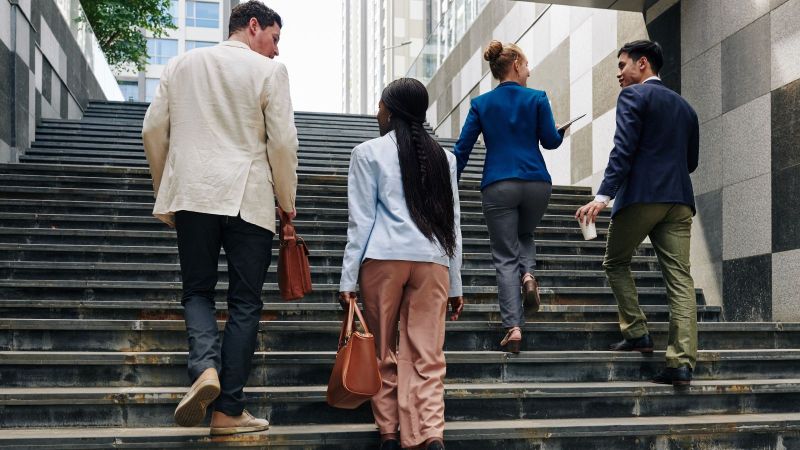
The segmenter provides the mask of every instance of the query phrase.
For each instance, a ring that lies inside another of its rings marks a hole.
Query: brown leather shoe
[[[176,408],[174,415],[175,420],[180,426],[189,427],[195,426],[201,422],[205,416],[207,406],[217,398],[220,393],[220,385],[217,371],[213,368],[209,368],[204,371],[192,385],[189,391],[183,398]]]
[[[539,284],[535,277],[530,276],[522,285],[524,304],[526,311],[531,312],[536,312],[540,309],[541,301],[539,291]],[[526,276],[522,279],[528,278]]]
[[[212,416],[210,432],[211,435],[227,435],[263,431],[269,429],[269,422],[264,419],[258,419],[251,415],[248,411],[244,410],[242,414],[238,416],[228,416],[221,412],[215,411]]]
[[[507,333],[501,342],[501,347],[504,347],[506,352],[517,354],[520,352],[521,340],[521,327],[512,327],[507,330]]]

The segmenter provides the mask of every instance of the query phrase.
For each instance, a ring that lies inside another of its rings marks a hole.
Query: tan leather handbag
[[[335,364],[329,382],[327,390],[327,402],[330,406],[346,409],[355,409],[378,392],[381,386],[382,382],[377,362],[374,337],[369,331],[361,313],[354,299],[350,299],[347,310],[347,314],[343,321]],[[364,333],[353,331],[355,314],[364,328]]]
[[[286,213],[279,209],[281,223],[279,236],[280,244],[277,272],[278,276],[278,286],[283,300],[296,300],[301,298],[312,291],[310,268],[308,259],[309,251],[303,239],[297,235],[294,226]]]

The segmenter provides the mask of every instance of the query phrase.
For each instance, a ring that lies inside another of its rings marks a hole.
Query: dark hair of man
[[[242,29],[247,27],[251,18],[256,18],[262,30],[276,23],[282,28],[282,19],[276,12],[257,0],[250,0],[236,6],[232,9],[229,21],[229,36]]]
[[[658,74],[663,66],[663,54],[661,46],[656,42],[645,40],[638,40],[626,44],[618,51],[617,58],[623,53],[627,53],[633,61],[637,61],[642,57],[646,57],[649,62],[654,73]]]
[[[395,131],[403,188],[407,206],[412,219],[424,236],[432,242],[436,241],[448,256],[454,256],[456,245],[456,236],[454,212],[454,197],[451,183],[450,170],[445,151],[427,132],[423,125],[428,104],[428,94],[424,85],[414,78],[400,78],[388,84],[382,93],[381,100],[391,114],[390,128]]]

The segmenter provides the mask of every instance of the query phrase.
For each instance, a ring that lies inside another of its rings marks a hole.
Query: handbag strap
[[[357,306],[355,299],[350,298],[348,303],[347,314],[343,321],[342,327],[339,338],[338,349],[341,349],[349,339],[353,332],[354,322],[354,316],[357,316],[366,334],[369,334],[369,330],[360,310]]]

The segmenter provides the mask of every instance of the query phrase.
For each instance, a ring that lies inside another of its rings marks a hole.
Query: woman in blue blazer
[[[509,352],[519,353],[521,340],[521,327],[524,323],[522,292],[525,306],[537,312],[540,304],[538,285],[534,275],[536,253],[533,233],[547,208],[552,188],[551,179],[539,147],[554,149],[562,144],[563,134],[556,127],[550,105],[545,92],[525,87],[530,74],[527,58],[519,47],[513,43],[503,44],[496,40],[491,42],[484,54],[493,75],[500,83],[495,89],[472,100],[471,107],[454,150],[457,160],[459,178],[467,163],[471,152],[479,134],[483,134],[486,152],[481,185],[483,210],[489,231],[492,256],[497,275],[498,297],[503,325],[507,332],[500,344]]]

